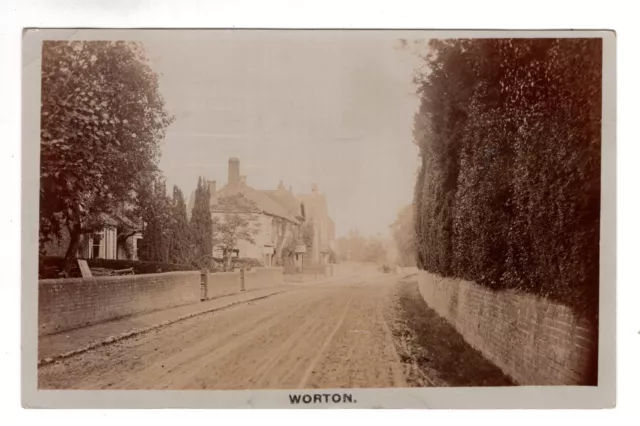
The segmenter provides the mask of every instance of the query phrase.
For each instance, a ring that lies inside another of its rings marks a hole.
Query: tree
[[[379,238],[371,237],[367,243],[365,249],[364,257],[363,261],[368,262],[381,263],[387,261],[387,250],[383,241]]]
[[[163,178],[159,175],[155,175],[152,181],[148,182],[139,192],[138,198],[140,207],[139,211],[143,221],[143,238],[140,245],[139,252],[140,259],[146,261],[164,263],[168,263],[170,259],[170,247],[172,236],[172,219],[171,200],[166,193],[166,184]]]
[[[191,251],[192,261],[198,268],[206,268],[210,267],[213,255],[213,221],[210,209],[210,194],[208,186],[204,179],[199,178],[195,194],[195,200],[189,225],[191,237]]]
[[[171,236],[169,252],[169,258],[170,262],[178,264],[185,264],[190,263],[191,259],[190,251],[191,237],[189,226],[189,222],[187,218],[187,209],[183,193],[178,187],[174,185],[173,190],[173,196],[171,208],[171,213],[172,217],[171,224]]]
[[[314,223],[309,221],[310,222],[304,222],[302,226],[301,235],[302,243],[306,246],[307,252],[310,252],[313,246],[314,241],[315,237],[315,227]]]
[[[395,221],[391,226],[391,230],[396,247],[398,251],[400,264],[403,266],[416,266],[415,258],[416,254],[415,245],[415,231],[413,221],[413,217],[414,205],[408,205],[400,210]]]
[[[71,259],[75,256],[82,234],[91,233],[103,226],[103,217],[124,203],[133,202],[142,176],[155,170],[158,159],[158,144],[173,119],[165,110],[165,103],[159,92],[158,77],[148,64],[143,47],[138,43],[119,41],[45,41],[43,45],[42,56],[40,218],[40,241],[41,245],[55,237],[60,238],[62,229],[67,227],[71,239],[66,253],[66,269],[71,268]]]
[[[366,248],[367,240],[356,230],[351,230],[347,236],[340,237],[337,241],[338,248],[344,260],[359,261],[364,261],[366,254]]]
[[[224,212],[222,216],[216,216],[213,220],[213,246],[224,253],[225,263],[225,267],[227,270],[231,269],[231,264],[233,251],[237,246],[239,241],[243,240],[255,245],[254,237],[259,233],[260,228],[259,217],[257,214],[259,210],[253,201],[250,200],[240,193],[238,193],[217,198],[219,205]]]

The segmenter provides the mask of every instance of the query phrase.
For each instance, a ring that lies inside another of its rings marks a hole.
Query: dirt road
[[[401,365],[382,313],[398,276],[379,274],[339,279],[331,283],[300,285],[294,290],[183,321],[131,339],[121,341],[39,369],[39,388],[44,389],[284,389],[383,387],[406,387]]]

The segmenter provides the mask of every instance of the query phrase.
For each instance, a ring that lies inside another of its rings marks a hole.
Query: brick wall
[[[39,334],[44,335],[76,328],[129,315],[157,310],[200,301],[200,273],[195,271],[109,277],[58,279],[39,280]]]
[[[256,276],[256,280],[250,285],[246,285],[246,289],[249,290],[256,288],[263,288],[277,286],[283,284],[283,267],[265,267],[263,268],[258,268],[254,269]]]
[[[205,285],[205,298],[209,299],[237,293],[241,291],[241,280],[239,272],[220,272],[216,273],[209,273]]]
[[[239,293],[242,289],[240,272],[224,272],[220,273],[209,273],[205,285],[205,297],[208,299]],[[245,290],[247,291],[281,285],[284,283],[283,278],[283,268],[279,267],[264,267],[262,268],[254,268],[250,271],[245,271]]]
[[[419,285],[421,294],[428,305],[455,326],[468,343],[480,351],[520,385],[597,385],[597,328],[587,320],[574,314],[571,309],[536,296],[509,290],[497,292],[467,281],[442,277],[419,270]]]

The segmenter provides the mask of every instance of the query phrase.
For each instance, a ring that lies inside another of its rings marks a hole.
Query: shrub
[[[132,268],[135,275],[177,271],[186,271],[197,270],[199,269],[191,265],[180,265],[174,264],[114,259],[86,259],[90,268],[101,268],[117,270]],[[64,269],[64,258],[58,257],[48,257],[46,256],[39,259],[39,279],[58,278]],[[68,277],[81,277],[80,270],[76,261]]]

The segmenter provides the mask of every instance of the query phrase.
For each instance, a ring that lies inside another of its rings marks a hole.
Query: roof
[[[217,192],[211,201],[211,212],[218,213],[227,212],[228,208],[221,206],[218,202],[219,198],[239,193],[243,195],[248,200],[254,203],[258,211],[254,211],[277,217],[283,218],[292,222],[297,223],[301,222],[298,216],[285,206],[280,204],[279,197],[268,194],[272,191],[257,190],[245,185],[241,185],[234,187],[227,185]],[[252,212],[251,208],[246,208],[242,211]]]
[[[290,191],[283,189],[279,189],[277,190],[265,190],[261,192],[264,192],[281,206],[285,208],[289,214],[295,217],[302,217],[301,201],[293,195]]]
[[[132,219],[123,213],[118,212],[111,214],[103,213],[99,215],[100,221],[102,224],[112,226],[124,226],[133,230],[141,230],[142,226],[141,221]]]

